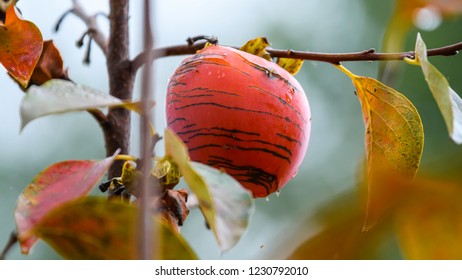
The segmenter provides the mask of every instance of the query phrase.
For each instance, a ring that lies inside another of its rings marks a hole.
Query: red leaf
[[[0,25],[0,63],[7,69],[8,73],[18,81],[23,87],[27,86],[34,69],[40,57],[43,46],[43,39],[40,31],[34,23],[19,18],[13,5],[10,5],[6,13],[6,18],[5,25]]]
[[[31,84],[41,85],[46,82],[52,79],[60,79],[69,80],[67,73],[67,70],[64,69],[64,65],[63,60],[59,51],[54,44],[52,40],[44,41],[43,50],[41,54],[40,58],[36,66],[30,79]]]
[[[19,197],[15,213],[18,235],[22,253],[27,254],[38,238],[33,233],[34,229],[44,216],[57,207],[64,203],[86,195],[99,181],[113,163],[116,154],[101,161],[83,160],[75,160],[59,162],[50,166],[37,175],[34,179],[23,191]]]

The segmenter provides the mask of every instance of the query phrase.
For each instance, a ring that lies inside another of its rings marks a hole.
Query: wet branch
[[[273,57],[300,59],[305,60],[328,62],[328,63],[337,64],[348,61],[373,61],[396,60],[403,60],[406,58],[412,59],[416,57],[414,51],[395,53],[380,53],[372,49],[357,52],[345,53],[328,53],[304,51],[275,49],[273,48],[266,48],[267,52]],[[193,54],[205,46],[206,42],[195,42],[197,43],[158,48],[151,50],[151,55],[156,58],[172,56]],[[456,55],[462,48],[462,42],[460,42],[455,44],[427,50],[427,56],[449,56]],[[135,71],[140,68],[143,64],[147,55],[146,53],[141,53],[132,60],[132,71]]]
[[[398,53],[378,53],[373,49],[366,50],[358,52],[346,53],[323,53],[303,51],[272,49],[274,48],[267,48],[267,52],[273,57],[289,58],[319,61],[335,64],[340,64],[341,62],[352,61],[373,61],[396,60],[404,60],[405,58],[414,59],[415,57],[415,51],[402,52]],[[462,42],[438,48],[427,50],[427,56],[450,56],[458,54],[458,51],[462,50]]]

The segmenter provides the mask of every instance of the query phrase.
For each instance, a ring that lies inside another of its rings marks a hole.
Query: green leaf
[[[134,107],[133,103],[126,103],[119,99],[89,87],[58,79],[53,79],[40,86],[32,85],[28,90],[27,94],[24,96],[20,106],[21,124],[21,130],[30,122],[35,119],[47,115],[75,111],[93,109],[102,107],[121,106],[132,108]]]
[[[27,254],[38,238],[33,233],[35,228],[45,215],[66,202],[86,195],[100,180],[112,164],[118,151],[112,156],[101,161],[83,160],[64,161],[49,166],[36,176],[33,180],[23,191],[19,197],[15,211],[15,215],[18,237],[22,253]]]
[[[190,163],[187,148],[178,136],[174,134],[171,130],[167,128],[164,135],[165,143],[166,157],[170,157],[178,167],[186,182],[199,201],[199,206],[219,245],[222,251],[227,251],[236,244],[247,226],[253,207],[250,194],[236,181],[228,175],[217,170],[203,166],[197,163]],[[236,213],[230,213],[231,210],[236,211]]]
[[[35,229],[35,234],[48,243],[59,253],[67,259],[137,259],[137,235],[138,213],[135,207],[126,203],[115,201],[109,201],[105,198],[95,197],[88,197],[72,201],[57,208],[42,219]],[[153,239],[153,246],[152,250],[153,254],[158,253],[159,259],[174,259],[178,260],[189,259],[197,259],[195,254],[183,238],[173,232],[166,225],[153,218],[153,223],[157,223],[158,230],[157,239]]]
[[[266,51],[266,47],[270,45],[266,37],[260,37],[250,40],[244,45],[239,50],[249,53],[263,58],[269,61],[271,61],[271,57],[269,53]]]
[[[372,78],[357,76],[348,71],[342,66],[337,67],[347,74],[352,80],[361,104],[364,122],[366,129],[365,141],[367,162],[367,205],[364,229],[368,230],[383,217],[400,196],[402,190],[395,184],[390,184],[391,179],[402,178],[406,180],[413,179],[418,169],[423,151],[424,137],[422,122],[414,105],[402,94]]]
[[[439,70],[428,61],[426,45],[418,33],[416,44],[416,60],[420,63],[424,76],[442,114],[449,132],[449,134],[453,141],[458,144],[462,144],[462,100],[459,96],[450,86],[447,80]]]
[[[6,12],[6,16],[5,25],[0,25],[0,63],[6,68],[8,72],[24,89],[28,84],[42,51],[43,45],[43,40],[41,32],[35,24],[29,21],[23,20],[17,15],[14,5],[10,5]]]
[[[247,228],[249,223],[250,216],[252,215],[254,207],[251,193],[244,189],[237,180],[225,173],[215,168],[196,162],[190,162],[192,167],[204,180],[212,196],[214,206],[216,214],[216,220],[215,222],[217,230],[219,243],[222,250],[225,251],[236,245]]]

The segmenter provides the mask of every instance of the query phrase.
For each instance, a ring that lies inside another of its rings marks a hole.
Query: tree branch
[[[0,260],[5,260],[8,253],[15,244],[18,243],[17,233],[14,230],[10,235],[10,237],[7,243],[2,251],[0,255]]]
[[[105,36],[101,31],[97,23],[96,19],[99,13],[91,16],[86,13],[78,0],[72,0],[73,6],[71,10],[67,12],[61,17],[56,26],[56,31],[59,27],[59,26],[64,18],[66,16],[70,13],[74,14],[84,22],[89,30],[92,30],[89,34],[101,49],[106,56],[108,52],[108,44],[107,40]]]
[[[131,64],[129,60],[129,30],[128,26],[129,14],[129,0],[110,0],[110,33],[107,51],[107,65],[109,80],[109,94],[123,100],[131,100],[133,92],[134,76],[131,71]],[[130,112],[124,108],[110,108],[107,117],[107,119],[111,127],[108,131],[105,131],[106,155],[111,155],[120,148],[122,154],[129,154],[130,148],[130,139],[131,117]],[[117,161],[110,168],[108,174],[109,178],[117,177],[121,175],[123,161]]]
[[[267,52],[273,57],[288,58],[329,62],[327,63],[337,64],[348,61],[372,61],[395,60],[404,60],[405,58],[414,59],[415,57],[415,52],[411,51],[398,53],[378,53],[373,49],[371,49],[359,52],[345,53],[323,53],[302,51],[286,50],[282,50],[270,48],[266,48]],[[428,56],[450,56],[458,54],[458,50],[462,50],[462,42],[456,44],[428,50],[427,52]]]
[[[326,62],[336,64],[347,61],[372,61],[395,60],[403,60],[406,58],[414,59],[416,52],[412,51],[397,53],[378,53],[373,49],[366,50],[358,52],[344,53],[327,53],[291,50],[285,50],[270,48],[266,48],[267,52],[273,57],[288,58]],[[194,54],[205,46],[206,42],[201,42],[199,43],[164,47],[151,50],[151,55],[156,58],[172,56]],[[449,56],[456,55],[462,48],[462,42],[438,48],[430,49],[426,52],[428,56]],[[147,54],[144,51],[134,58],[132,62],[132,71],[135,71],[143,65]]]
[[[190,45],[191,44],[183,45],[179,45],[154,49],[149,52],[143,52],[137,55],[132,61],[132,72],[136,72],[139,68],[143,66],[146,61],[146,57],[150,56],[155,59],[163,57],[183,55],[191,54],[195,54],[197,51],[203,49],[207,42],[201,42],[197,43]]]

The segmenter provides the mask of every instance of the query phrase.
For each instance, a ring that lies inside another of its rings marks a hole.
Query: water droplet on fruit
[[[287,103],[291,103],[292,99],[292,95],[290,94],[286,94],[285,96],[285,100]]]
[[[208,75],[211,76],[212,72],[210,71],[209,70]]]
[[[292,178],[294,178],[297,174],[298,170],[296,170],[292,175],[291,179]]]
[[[280,191],[276,191],[275,193],[277,198],[278,196],[279,198],[280,192]]]

